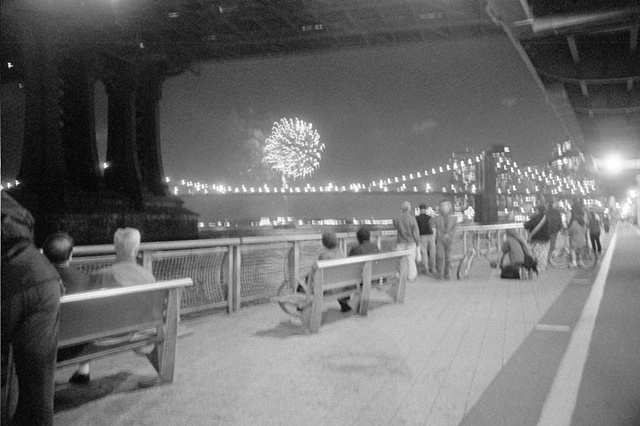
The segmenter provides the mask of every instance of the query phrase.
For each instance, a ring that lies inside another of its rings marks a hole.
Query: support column
[[[76,52],[64,61],[62,67],[62,76],[64,80],[64,87],[62,103],[63,111],[63,121],[62,134],[64,146],[67,177],[72,187],[95,193],[101,188],[102,181],[95,132],[95,112],[94,89],[96,79],[92,72],[94,65],[92,55],[86,52]]]
[[[24,61],[25,77],[24,89],[25,99],[24,137],[21,164],[17,179],[22,183],[26,198],[19,201],[35,214],[39,211],[57,211],[62,207],[60,202],[63,198],[66,172],[60,126],[61,112],[59,101],[59,93],[61,82],[58,76],[54,48],[54,32],[45,16],[34,12],[30,17],[22,17],[21,34],[21,43]]]
[[[108,98],[108,135],[107,158],[108,167],[104,173],[104,180],[107,187],[116,192],[129,196],[133,208],[138,211],[143,211],[143,196],[144,188],[137,155],[135,108],[135,86],[129,82],[133,79],[124,74],[120,74],[106,83]]]
[[[146,66],[141,73],[140,84],[138,88],[136,102],[136,135],[138,147],[138,157],[142,179],[146,187],[153,195],[160,196],[168,195],[162,163],[159,122],[159,102],[161,98],[162,86],[165,76],[161,65],[152,64]]]

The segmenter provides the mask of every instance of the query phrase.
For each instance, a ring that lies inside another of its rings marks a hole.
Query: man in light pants
[[[411,249],[412,251],[409,257],[408,274],[407,279],[411,281],[415,280],[417,276],[416,257],[416,251],[420,244],[420,239],[417,221],[411,210],[411,205],[408,201],[404,201],[401,206],[401,214],[393,220],[393,222],[397,232],[397,243],[396,250],[402,250]]]
[[[432,225],[433,227],[432,218],[428,215],[426,204],[422,203],[419,205],[420,213],[416,218],[418,225],[420,237],[420,249],[422,256],[422,266],[426,274],[435,272],[435,254],[436,252],[434,235]]]

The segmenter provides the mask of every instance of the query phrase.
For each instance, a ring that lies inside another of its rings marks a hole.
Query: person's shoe
[[[341,312],[346,313],[344,312],[348,312],[352,309],[351,308],[348,303],[348,302],[339,301],[341,309]]]
[[[90,374],[82,374],[77,371],[76,370],[69,380],[69,383],[73,384],[82,385],[88,384],[90,381]]]

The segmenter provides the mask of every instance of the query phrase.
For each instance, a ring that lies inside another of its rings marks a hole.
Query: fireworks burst
[[[284,187],[288,178],[302,178],[312,174],[314,170],[318,168],[321,158],[321,153],[324,149],[324,144],[320,144],[320,136],[312,127],[312,123],[306,123],[298,118],[290,119],[283,118],[278,122],[274,123],[271,134],[267,139],[262,162],[272,164],[271,168],[281,173]]]

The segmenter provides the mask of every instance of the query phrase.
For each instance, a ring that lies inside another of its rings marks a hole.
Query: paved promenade
[[[469,279],[462,281],[439,281],[423,276],[408,285],[405,303],[397,306],[387,302],[384,294],[374,294],[368,317],[340,313],[337,302],[324,313],[320,334],[304,335],[296,320],[285,315],[276,304],[252,306],[232,315],[218,314],[187,320],[182,324],[189,333],[179,339],[175,381],[172,385],[138,389],[138,383],[156,373],[146,359],[130,352],[91,363],[92,384],[86,388],[66,384],[74,367],[58,370],[55,425],[429,425],[537,425],[543,412],[555,416],[549,396],[572,336],[599,272],[548,268],[545,274],[532,280],[501,280],[488,264],[474,269]],[[618,233],[638,259],[640,236],[633,228],[620,228]],[[610,234],[604,237],[605,247],[609,244]]]

